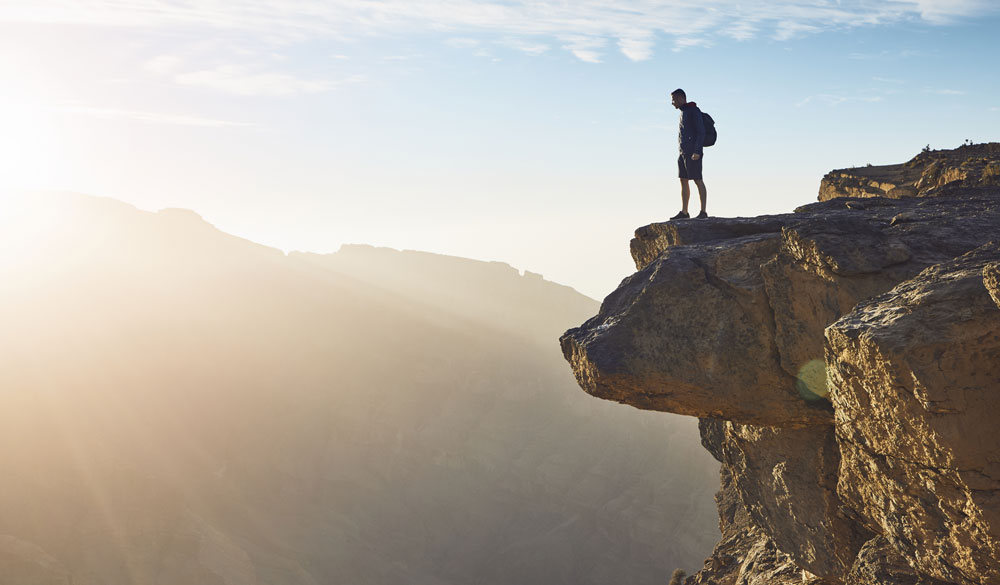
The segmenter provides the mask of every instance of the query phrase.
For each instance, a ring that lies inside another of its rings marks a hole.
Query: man
[[[706,133],[701,111],[694,102],[687,102],[685,92],[680,88],[671,93],[672,105],[681,111],[678,134],[680,155],[678,159],[678,166],[681,188],[682,210],[670,219],[686,219],[690,217],[688,210],[690,195],[690,188],[689,181],[694,180],[700,196],[701,211],[696,218],[703,219],[708,217],[706,209],[707,195],[707,190],[703,180],[702,171],[703,145]]]

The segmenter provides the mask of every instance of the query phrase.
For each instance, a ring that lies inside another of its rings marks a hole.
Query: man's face
[[[679,94],[671,94],[671,102],[674,107],[679,109],[683,105],[686,103],[685,99]]]

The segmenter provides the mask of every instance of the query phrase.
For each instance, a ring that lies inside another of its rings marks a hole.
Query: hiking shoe
[[[681,210],[678,214],[671,218],[669,219],[673,220],[682,219],[686,219],[690,218],[690,217],[689,213],[682,211]]]
[[[703,210],[695,217],[698,219],[704,219],[708,218],[708,213],[704,210]]]

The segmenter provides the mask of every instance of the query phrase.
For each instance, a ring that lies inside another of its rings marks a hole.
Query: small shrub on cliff
[[[686,576],[686,572],[681,569],[675,569],[669,581],[669,585],[682,585],[684,581]]]
[[[984,184],[993,185],[1000,184],[1000,163],[996,162],[990,162],[984,167],[982,174],[982,181]]]

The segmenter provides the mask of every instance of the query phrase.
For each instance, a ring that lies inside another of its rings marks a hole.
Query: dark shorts
[[[703,180],[702,171],[702,164],[704,156],[700,156],[698,160],[692,160],[690,154],[681,154],[678,158],[678,166],[679,178],[684,179],[699,180]]]

